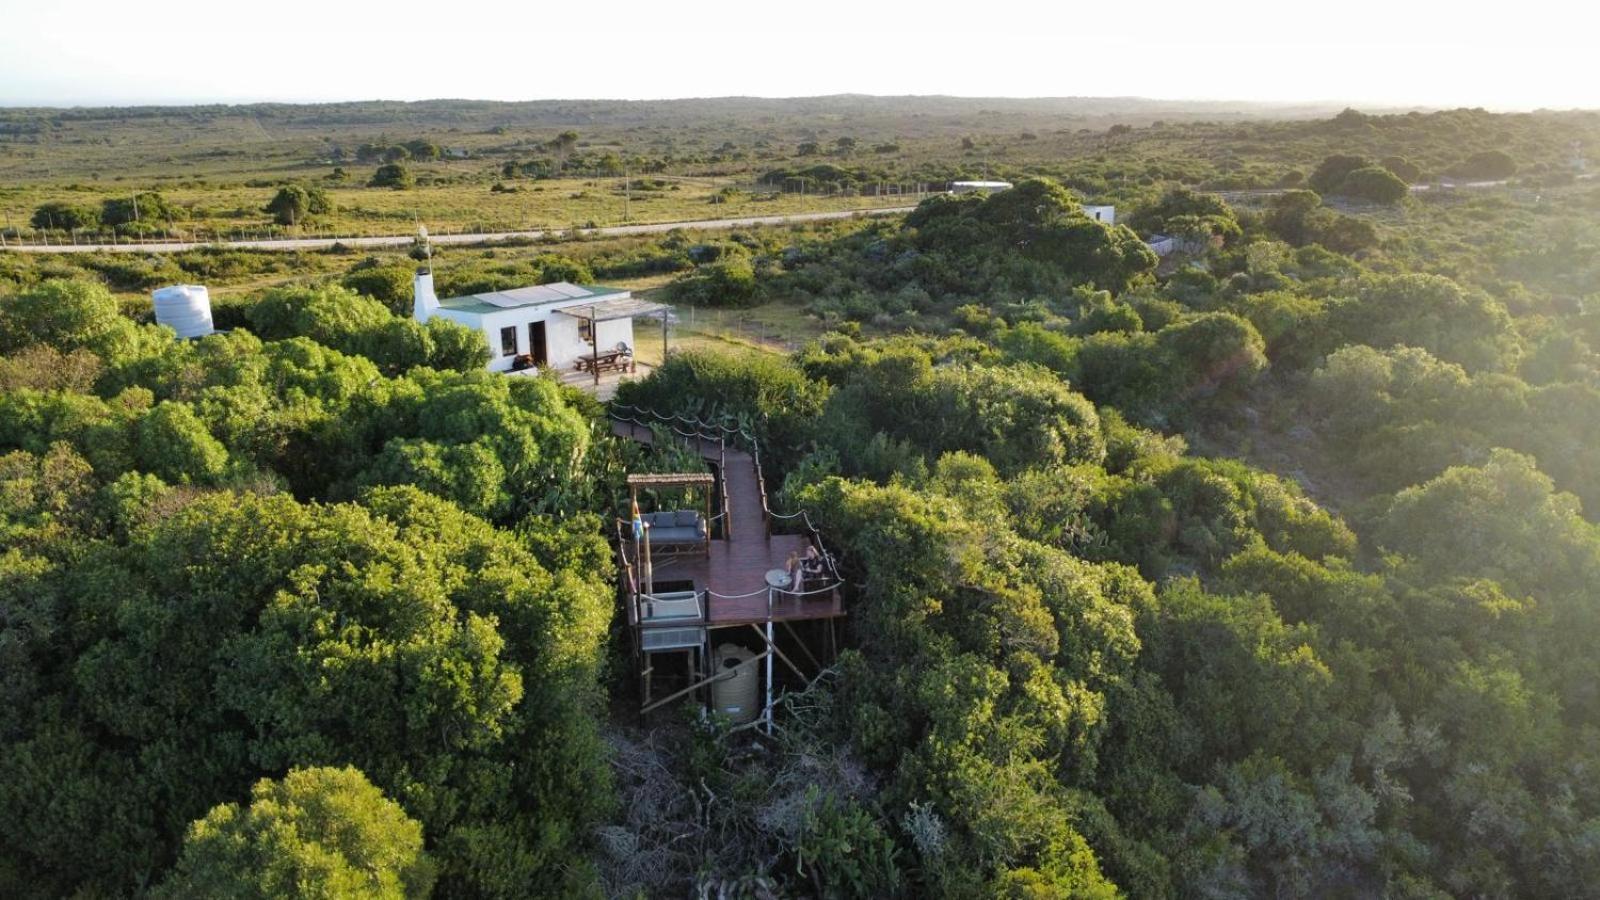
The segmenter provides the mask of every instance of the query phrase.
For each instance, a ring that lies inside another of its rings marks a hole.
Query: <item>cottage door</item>
[[[544,366],[548,364],[548,355],[546,341],[546,323],[542,321],[528,323],[528,342],[529,352],[532,356],[534,364],[538,366]]]

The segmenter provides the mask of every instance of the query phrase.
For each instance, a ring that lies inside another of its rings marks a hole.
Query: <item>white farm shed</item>
[[[1115,224],[1115,207],[1111,205],[1101,205],[1083,204],[1082,211],[1090,218],[1107,225]]]
[[[488,369],[502,372],[529,365],[567,371],[576,367],[577,361],[635,345],[633,319],[641,316],[664,317],[669,306],[634,298],[627,289],[562,282],[440,299],[435,296],[431,271],[419,268],[414,283],[414,318],[424,323],[435,315],[481,331],[491,353]]]
[[[978,193],[993,193],[1011,189],[1013,186],[1011,182],[994,180],[995,181],[955,181],[950,183],[950,193],[955,194]]]

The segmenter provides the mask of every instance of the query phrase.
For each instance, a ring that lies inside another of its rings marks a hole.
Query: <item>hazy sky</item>
[[[1106,96],[1508,108],[1600,106],[1600,63],[1594,47],[1600,16],[1593,3],[1538,1],[1488,6],[1363,0],[1317,3],[1288,0],[1186,0],[1182,2],[888,3],[791,0],[702,3],[546,2],[313,3],[300,0],[173,2],[0,0],[0,105],[43,105],[456,98],[502,99],[796,96],[843,93],[991,96]]]

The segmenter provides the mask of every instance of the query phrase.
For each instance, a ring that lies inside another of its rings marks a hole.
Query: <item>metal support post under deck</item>
[[[766,671],[765,698],[766,734],[770,737],[773,731],[773,671],[774,665],[772,657],[777,651],[774,639],[772,618],[768,617],[765,635],[768,648]]]

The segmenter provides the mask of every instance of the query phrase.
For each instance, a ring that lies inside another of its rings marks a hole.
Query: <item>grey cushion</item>
[[[706,523],[696,510],[666,510],[645,514],[642,518],[650,525],[649,536],[652,544],[690,543],[706,541],[707,532]]]

